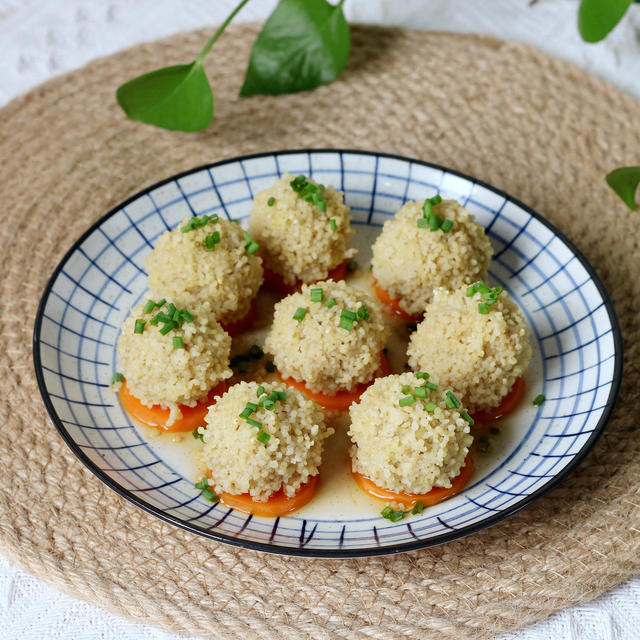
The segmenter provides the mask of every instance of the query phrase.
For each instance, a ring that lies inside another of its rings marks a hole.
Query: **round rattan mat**
[[[183,632],[218,638],[316,638],[485,637],[547,616],[555,610],[591,598],[640,571],[640,441],[638,437],[640,278],[640,216],[629,213],[607,188],[603,175],[616,165],[637,164],[640,145],[640,105],[599,79],[529,48],[481,37],[354,26],[352,57],[340,80],[313,92],[281,97],[236,98],[257,26],[230,28],[207,64],[215,89],[217,118],[203,134],[173,133],[126,121],[113,99],[116,86],[140,72],[194,58],[205,39],[205,31],[186,34],[119,53],[35,89],[2,109],[0,123],[2,264],[0,369],[2,440],[0,448],[0,550],[28,571],[68,593],[140,621]],[[332,561],[281,557],[234,548],[188,534],[142,512],[102,485],[68,450],[44,411],[32,369],[31,336],[36,306],[48,276],[71,243],[92,221],[143,186],[190,167],[244,153],[287,148],[333,146],[380,150],[424,159],[468,173],[503,189],[543,213],[578,245],[603,278],[620,316],[626,349],[625,374],[617,409],[602,439],[575,473],[530,508],[493,527],[450,544],[392,557]]]

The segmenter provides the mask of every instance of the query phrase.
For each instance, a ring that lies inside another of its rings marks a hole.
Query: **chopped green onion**
[[[437,385],[434,383],[430,382],[426,382],[424,386],[428,389],[433,390],[433,391],[437,390]]]
[[[145,304],[143,308],[143,313],[147,313],[146,314],[150,313],[154,310],[156,305],[154,301],[150,300],[148,300]]]
[[[479,313],[484,315],[489,314],[489,306],[485,303],[478,303],[478,311]]]
[[[364,305],[357,309],[356,313],[357,319],[358,321],[365,320],[369,319],[370,316],[369,311],[366,305]]]
[[[257,438],[261,443],[266,444],[269,442],[271,435],[266,432],[262,430],[260,430],[257,435]]]
[[[265,368],[267,372],[271,373],[275,372],[275,366],[273,362],[274,361],[268,360],[265,363]]]
[[[328,307],[326,308],[331,308],[337,304],[336,300],[333,298],[331,298],[324,304]]]
[[[410,385],[403,385],[402,388],[402,393],[406,395],[411,393],[411,389]]]
[[[348,272],[352,272],[356,271],[358,267],[358,263],[354,260],[349,260],[347,264],[347,270]]]
[[[448,407],[453,409],[457,409],[461,406],[460,402],[451,391],[447,391],[445,401]]]
[[[176,310],[175,304],[171,303],[167,306],[167,310],[166,315],[170,318],[172,318],[174,313]]]
[[[124,377],[122,373],[117,372],[113,374],[112,379],[112,384],[120,383],[124,381]]]
[[[390,515],[394,512],[392,508],[390,506],[386,506],[381,512],[382,517],[385,517],[383,518],[388,519]]]
[[[430,375],[429,373],[425,372],[417,372],[416,371],[415,376],[420,379],[425,379],[425,380],[429,379]]]
[[[417,514],[421,514],[424,510],[424,503],[421,501],[417,501],[411,510],[411,513],[415,515]]]
[[[325,200],[319,199],[315,202],[317,209],[321,212],[325,212],[327,207],[327,204]]]
[[[245,407],[245,409],[238,416],[245,419],[250,417],[254,412],[251,408]]]
[[[467,412],[468,411],[462,411],[461,413],[460,411],[460,416],[472,426],[473,426],[475,422]]]
[[[473,285],[469,286],[468,286],[466,290],[466,296],[469,297],[473,296],[475,293],[475,289]]]
[[[171,317],[163,312],[159,312],[154,316],[153,320],[156,320],[156,325],[158,321],[164,323],[171,322]]]
[[[429,220],[429,227],[432,232],[439,230],[444,220],[441,216],[437,215],[433,215]]]
[[[201,481],[197,482],[194,486],[202,492],[202,497],[207,500],[211,502],[217,503],[220,499],[218,497],[210,487],[208,479],[205,476]]]
[[[264,397],[259,400],[259,405],[265,409],[270,411],[274,410],[274,409],[276,405],[275,401],[271,398],[267,396]]]
[[[198,439],[204,442],[204,438],[202,433],[199,432],[199,427],[198,426],[192,433],[194,439]]]
[[[323,300],[323,289],[321,288],[315,288],[310,290],[310,297],[311,301],[316,302],[322,302]]]
[[[308,310],[305,308],[298,307],[293,316],[293,319],[298,321],[298,322],[303,320],[306,315]]]
[[[136,319],[134,327],[134,334],[142,334],[144,330],[145,324],[146,326],[146,321],[142,319]]]
[[[149,322],[152,326],[156,326],[158,324],[160,320],[158,316],[160,315],[158,314],[155,315]]]
[[[330,221],[330,226],[333,231],[336,231],[337,229],[337,224],[335,220],[336,219],[331,218]]]
[[[164,298],[159,301],[155,303],[157,308],[161,308],[166,302],[166,299]]]
[[[446,233],[450,232],[453,226],[453,221],[449,219],[445,219],[442,224],[441,226],[441,230],[445,233]]]
[[[399,406],[402,407],[410,405],[414,403],[416,398],[412,395],[406,395],[399,400]]]
[[[415,387],[413,393],[413,395],[417,398],[426,398],[427,396],[427,389],[424,387]]]
[[[437,406],[437,405],[431,402],[429,402],[424,404],[424,406],[426,410],[430,412],[434,412],[436,410]]]
[[[270,197],[267,202],[268,206],[272,207],[275,203],[275,199],[274,197]]]
[[[432,211],[433,205],[430,199],[426,199],[424,202],[423,207],[423,220],[427,220],[427,225],[424,226],[428,226],[428,221],[432,214]],[[420,224],[417,226],[421,226]]]
[[[256,395],[258,398],[262,395],[265,394],[265,390],[264,386],[261,385],[257,388]]]
[[[173,312],[172,321],[177,323],[180,324],[182,323],[182,317],[181,312],[177,309]]]
[[[341,317],[339,322],[339,326],[344,329],[350,332],[353,328],[353,320],[351,320],[345,317]]]
[[[264,352],[260,346],[255,344],[250,347],[249,352],[249,356],[253,359],[260,359],[264,356]]]
[[[186,321],[190,323],[194,321],[194,316],[185,308],[180,310],[180,314],[182,318]]]
[[[245,419],[248,424],[257,428],[262,428],[262,423],[251,418],[247,418]]]
[[[436,195],[430,199],[432,205],[436,205],[441,203],[442,202],[442,198],[440,195]]]
[[[424,218],[418,218],[417,220],[417,224],[418,228],[429,228],[429,220],[430,219],[422,217]]]
[[[275,390],[273,390],[269,396],[270,399],[275,402],[279,399],[278,392]]]
[[[173,341],[172,339],[174,349],[184,349],[183,337],[179,336],[173,336]]]
[[[533,401],[533,405],[536,406],[540,406],[545,400],[546,399],[544,395],[542,394],[538,394]]]
[[[347,309],[343,309],[341,312],[341,318],[345,318],[350,320],[353,321],[357,320],[357,314],[354,312]]]
[[[246,408],[251,409],[253,413],[254,412],[258,410],[258,405],[254,403],[250,402],[247,402],[246,404]]]
[[[287,398],[287,393],[284,391],[276,391],[276,392],[278,395],[278,399],[282,402],[286,402]]]
[[[219,231],[214,231],[213,233],[206,236],[205,239],[205,245],[207,250],[211,251],[215,249],[215,245],[219,243],[221,238]]]
[[[257,242],[253,241],[246,247],[247,254],[248,253],[254,255],[256,254],[260,247],[260,246]]]
[[[161,336],[162,335],[167,335],[170,331],[174,329],[173,322],[171,321],[167,323],[160,329]]]
[[[402,519],[403,519],[405,515],[403,511],[399,510],[401,511],[396,511],[391,514],[388,519],[392,522],[397,522]]]

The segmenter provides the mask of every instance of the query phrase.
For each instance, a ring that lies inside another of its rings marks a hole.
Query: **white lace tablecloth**
[[[237,0],[56,0],[0,0],[0,41],[3,47],[0,62],[0,105],[51,77],[81,66],[93,58],[109,54],[142,41],[221,22]],[[588,46],[579,39],[576,26],[578,0],[358,0],[346,0],[345,9],[348,20],[436,30],[483,33],[530,44],[603,77],[640,99],[640,5],[633,6],[623,21],[603,43]],[[80,640],[192,640],[181,636],[122,619],[94,606],[69,597],[26,574],[0,555],[0,638],[28,640],[72,638]],[[640,577],[589,603],[569,608],[536,625],[502,636],[498,640],[537,640],[550,638],[572,640],[637,640],[640,636]],[[263,20],[275,5],[275,0],[251,0],[238,16],[238,20]]]

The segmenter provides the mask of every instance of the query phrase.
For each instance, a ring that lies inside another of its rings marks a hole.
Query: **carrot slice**
[[[388,307],[393,313],[406,322],[419,322],[423,315],[412,315],[405,311],[399,304],[400,300],[399,298],[395,299],[391,298],[390,293],[380,286],[375,278],[373,278],[372,283],[375,292],[380,301]]]
[[[133,396],[124,381],[120,389],[119,396],[124,410],[132,417],[146,426],[167,432],[181,432],[192,431],[205,424],[204,419],[210,405],[214,404],[215,396],[223,394],[228,388],[227,382],[223,381],[211,389],[206,399],[199,402],[193,407],[180,405],[182,416],[171,425],[167,426],[170,413],[169,409],[163,409],[160,405],[146,406]]]
[[[292,285],[286,283],[281,275],[273,271],[268,267],[263,259],[263,263],[264,280],[265,284],[278,293],[286,295],[299,291],[302,285],[302,281],[298,280]],[[328,272],[326,279],[330,279],[337,281],[345,279],[347,272],[347,262],[343,262]]]
[[[313,497],[317,491],[318,475],[309,478],[306,483],[302,484],[294,496],[290,497],[286,496],[283,490],[279,490],[271,495],[266,502],[255,502],[249,493],[237,495],[221,492],[219,496],[220,502],[226,506],[242,512],[257,516],[275,518],[299,509],[308,503]]]
[[[397,502],[409,507],[413,506],[416,502],[420,501],[426,506],[434,505],[461,492],[467,485],[473,473],[474,467],[470,455],[467,455],[464,465],[461,469],[459,475],[451,480],[452,486],[448,488],[436,487],[427,493],[423,494],[396,492],[378,486],[368,477],[357,472],[352,471],[352,475],[360,488],[367,493],[376,498],[390,502]]]
[[[288,386],[293,387],[304,393],[310,398],[326,409],[333,410],[347,411],[353,402],[358,402],[362,394],[373,382],[376,376],[371,381],[356,385],[353,389],[345,391],[339,391],[334,395],[330,395],[319,392],[315,392],[308,389],[305,383],[291,378],[284,378],[278,373],[281,381]],[[380,376],[385,376],[389,375],[391,371],[389,363],[385,354],[381,352],[380,366],[379,370]]]
[[[234,337],[250,329],[254,324],[257,317],[257,310],[256,299],[254,298],[251,302],[248,312],[245,316],[235,321],[228,323],[221,323],[222,328],[232,337]]]
[[[525,388],[525,382],[523,377],[518,377],[514,383],[510,391],[503,398],[498,406],[492,409],[476,412],[471,416],[476,423],[491,423],[497,421],[511,412],[519,405],[524,394]]]

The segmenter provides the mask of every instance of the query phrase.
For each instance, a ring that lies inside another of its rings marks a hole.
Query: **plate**
[[[109,487],[147,512],[194,533],[234,545],[275,553],[321,557],[350,557],[397,553],[450,541],[496,523],[528,505],[568,475],[579,464],[605,428],[619,388],[622,364],[622,341],[613,305],[593,268],[567,238],[533,210],[495,188],[457,172],[425,162],[384,154],[347,150],[295,150],[240,157],[189,170],[147,188],[111,210],[80,237],[59,264],[46,287],[37,314],[34,333],[35,370],[43,400],[58,431],[77,457]],[[495,251],[490,270],[491,281],[504,287],[524,311],[530,328],[535,357],[527,374],[527,393],[521,407],[503,425],[489,452],[476,458],[474,477],[463,493],[394,524],[378,515],[382,505],[349,483],[345,443],[335,436],[320,494],[302,510],[274,520],[250,516],[204,500],[193,484],[196,473],[188,458],[197,441],[172,444],[165,436],[151,439],[149,430],[133,425],[108,384],[117,369],[115,346],[121,322],[146,291],[144,260],[161,233],[178,225],[186,216],[216,213],[247,223],[253,195],[286,172],[310,175],[317,181],[341,189],[351,209],[359,264],[366,268],[372,242],[383,223],[406,202],[439,194],[462,203],[485,228]],[[540,392],[547,398],[539,409],[530,402]]]

